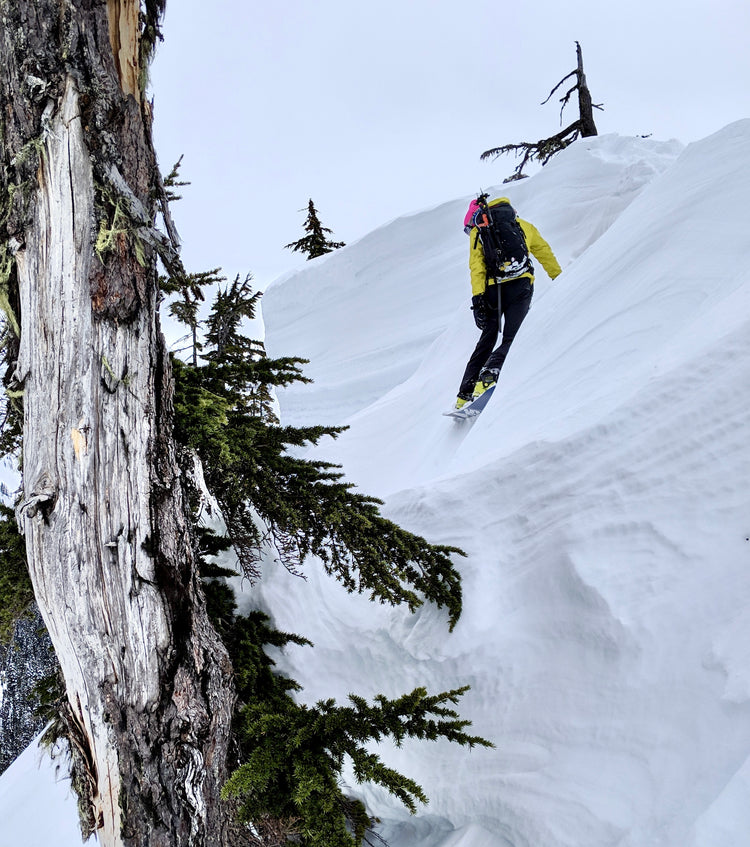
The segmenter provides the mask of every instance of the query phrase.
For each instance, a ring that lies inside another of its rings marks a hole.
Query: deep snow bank
[[[269,286],[262,301],[269,355],[303,355],[311,360],[305,372],[315,380],[312,387],[287,389],[282,396],[285,418],[291,423],[337,423],[368,405],[413,374],[434,341],[450,326],[459,329],[453,345],[459,347],[459,358],[464,356],[473,333],[468,306],[468,240],[461,227],[470,197],[445,203],[432,210],[393,221],[346,248],[312,261],[308,268]],[[553,246],[563,266],[586,250],[609,226],[654,176],[670,165],[681,148],[679,144],[608,136],[572,146],[533,178],[516,184],[510,194],[521,215],[536,223]],[[444,370],[445,363],[437,360],[431,370]]]
[[[391,802],[368,791],[394,843],[579,847],[719,847],[746,844],[750,823],[747,770],[750,753],[750,614],[750,515],[747,387],[750,383],[750,236],[745,209],[750,190],[750,120],[689,147],[669,166],[675,148],[610,137],[581,142],[510,194],[523,215],[536,223],[561,257],[565,272],[554,285],[540,277],[534,305],[512,351],[492,405],[473,427],[442,419],[475,336],[466,308],[465,240],[459,225],[464,200],[389,227],[402,240],[417,236],[428,254],[443,253],[443,291],[404,256],[385,230],[372,235],[393,247],[392,273],[362,286],[344,267],[373,275],[377,257],[368,238],[268,294],[265,307],[271,352],[309,354],[317,386],[281,395],[282,411],[293,421],[305,420],[305,391],[317,398],[341,391],[343,400],[327,407],[337,423],[346,410],[351,430],[327,450],[366,491],[387,495],[388,513],[434,540],[463,546],[466,612],[455,634],[448,637],[440,614],[427,608],[414,617],[354,602],[316,574],[303,590],[274,573],[261,588],[284,626],[301,626],[317,644],[314,657],[290,655],[289,662],[311,699],[332,691],[397,691],[426,680],[434,689],[472,683],[464,709],[498,749],[467,754],[444,747],[390,752],[391,760],[426,785],[432,816],[402,825]],[[389,326],[407,334],[413,326],[408,380],[375,365],[391,356]],[[315,290],[325,279],[345,320],[335,325]],[[358,334],[377,303],[391,308],[366,338]],[[290,296],[305,313],[283,341]],[[402,294],[414,302],[405,314]]]

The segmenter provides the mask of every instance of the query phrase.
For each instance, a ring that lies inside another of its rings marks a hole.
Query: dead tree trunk
[[[174,247],[154,226],[160,185],[151,138],[149,105],[142,97],[143,55],[141,33],[155,26],[154,11],[164,0],[149,0],[143,16],[138,0],[0,0],[0,277],[10,325],[20,327],[13,387],[23,392],[24,503],[19,511],[35,593],[63,670],[69,703],[68,724],[77,759],[86,823],[106,846],[222,845],[229,842],[229,821],[218,795],[227,773],[227,751],[233,702],[230,662],[207,618],[195,566],[173,442],[170,370],[157,315],[157,254],[167,263],[175,261]]]
[[[564,149],[580,137],[589,137],[598,135],[593,115],[593,109],[602,109],[601,104],[593,104],[583,67],[582,50],[579,42],[576,42],[577,68],[568,74],[555,86],[542,104],[546,104],[563,83],[571,77],[575,77],[575,83],[561,99],[560,123],[565,108],[574,92],[578,92],[579,115],[578,119],[553,136],[534,142],[523,142],[492,148],[482,153],[480,160],[493,159],[505,154],[513,153],[522,159],[512,175],[505,179],[505,183],[524,178],[523,168],[530,162],[537,160],[543,165],[557,153]]]
[[[587,82],[583,67],[582,52],[580,43],[576,42],[577,57],[576,82],[575,88],[578,92],[579,112],[580,134],[583,137],[590,137],[598,134],[593,115],[594,106]],[[565,97],[569,97],[573,89]]]

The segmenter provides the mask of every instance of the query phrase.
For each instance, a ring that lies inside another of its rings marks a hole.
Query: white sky
[[[395,217],[498,184],[514,169],[512,157],[482,164],[478,156],[488,147],[549,136],[559,128],[559,102],[540,105],[554,85],[575,67],[575,40],[582,43],[585,69],[594,101],[606,108],[595,113],[600,134],[645,135],[690,143],[750,114],[750,4],[745,0],[635,0],[615,7],[601,0],[539,0],[529,3],[434,0],[377,0],[366,5],[352,0],[288,0],[282,3],[230,0],[168,0],[162,43],[152,70],[151,93],[155,100],[157,150],[164,173],[184,153],[183,177],[192,181],[174,210],[188,269],[198,271],[221,265],[227,274],[252,272],[259,287],[306,260],[282,246],[300,237],[309,197],[336,239],[351,242]],[[565,125],[577,117],[576,99],[564,114]]]

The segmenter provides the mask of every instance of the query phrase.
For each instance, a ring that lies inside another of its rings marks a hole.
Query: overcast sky
[[[690,143],[750,114],[750,4],[745,0],[635,0],[615,6],[599,0],[537,0],[530,2],[423,0],[288,0],[282,3],[234,0],[168,0],[163,43],[159,46],[151,77],[157,151],[164,173],[184,153],[183,176],[191,181],[174,211],[188,269],[198,271],[221,265],[227,274],[252,272],[261,288],[280,274],[306,262],[283,245],[300,237],[309,197],[336,239],[350,242],[394,218],[501,183],[516,165],[512,157],[482,164],[479,155],[488,147],[549,136],[559,129],[559,102],[540,105],[555,84],[575,67],[575,40],[581,41],[587,78],[595,103],[604,103],[604,111],[595,113],[600,134],[642,135]],[[577,117],[576,102],[563,115],[566,124]]]

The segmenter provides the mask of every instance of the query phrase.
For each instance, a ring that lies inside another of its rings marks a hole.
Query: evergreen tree
[[[268,359],[261,343],[244,336],[241,319],[254,317],[259,294],[251,289],[249,276],[242,281],[238,276],[230,286],[219,287],[206,322],[201,361],[194,366],[175,358],[175,434],[178,442],[196,453],[202,465],[205,482],[220,505],[228,533],[247,577],[256,576],[262,542],[271,540],[282,562],[293,571],[309,556],[315,556],[350,591],[368,591],[381,602],[408,604],[414,610],[425,598],[447,608],[451,628],[461,613],[460,579],[449,556],[458,549],[432,544],[406,531],[379,514],[379,500],[356,491],[333,464],[290,454],[286,448],[316,444],[325,436],[337,437],[342,428],[321,426],[298,428],[278,425],[272,402],[271,388],[305,380],[300,368],[305,360],[297,358]]]
[[[322,226],[311,198],[308,205],[308,215],[304,225],[304,229],[307,235],[297,241],[285,245],[285,249],[291,249],[296,252],[306,253],[309,260],[345,246],[345,242],[335,242],[327,238],[326,234],[332,233],[331,229]]]
[[[224,798],[237,801],[239,818],[252,826],[258,845],[294,843],[309,847],[352,847],[361,843],[372,822],[364,806],[343,793],[339,779],[346,758],[352,761],[357,779],[382,784],[411,810],[426,800],[420,785],[388,767],[366,749],[366,743],[390,736],[398,743],[409,737],[428,739],[446,738],[461,744],[491,746],[484,739],[466,734],[467,723],[452,708],[466,688],[429,695],[423,687],[392,701],[379,695],[372,705],[352,694],[346,707],[327,699],[311,707],[298,704],[291,695],[299,685],[276,673],[264,647],[309,643],[303,638],[274,630],[266,614],[237,615],[233,594],[206,554],[233,545],[245,576],[255,579],[262,544],[273,543],[283,563],[296,573],[311,554],[350,591],[367,591],[380,602],[407,604],[412,610],[428,599],[448,609],[451,629],[461,611],[460,581],[449,559],[455,548],[432,545],[380,516],[376,499],[353,491],[333,464],[291,456],[286,448],[313,444],[326,435],[334,437],[342,430],[330,427],[281,427],[273,410],[272,387],[305,380],[297,358],[268,360],[262,344],[243,335],[242,320],[254,317],[259,295],[250,288],[250,278],[236,278],[230,286],[218,286],[210,313],[202,326],[204,337],[197,365],[174,358],[176,440],[201,460],[205,484],[218,503],[228,531],[223,539],[194,523],[196,542],[210,615],[232,658],[238,698],[235,725],[238,765],[224,789]],[[193,490],[193,503],[198,504],[199,491]],[[182,282],[189,288],[196,276]]]

